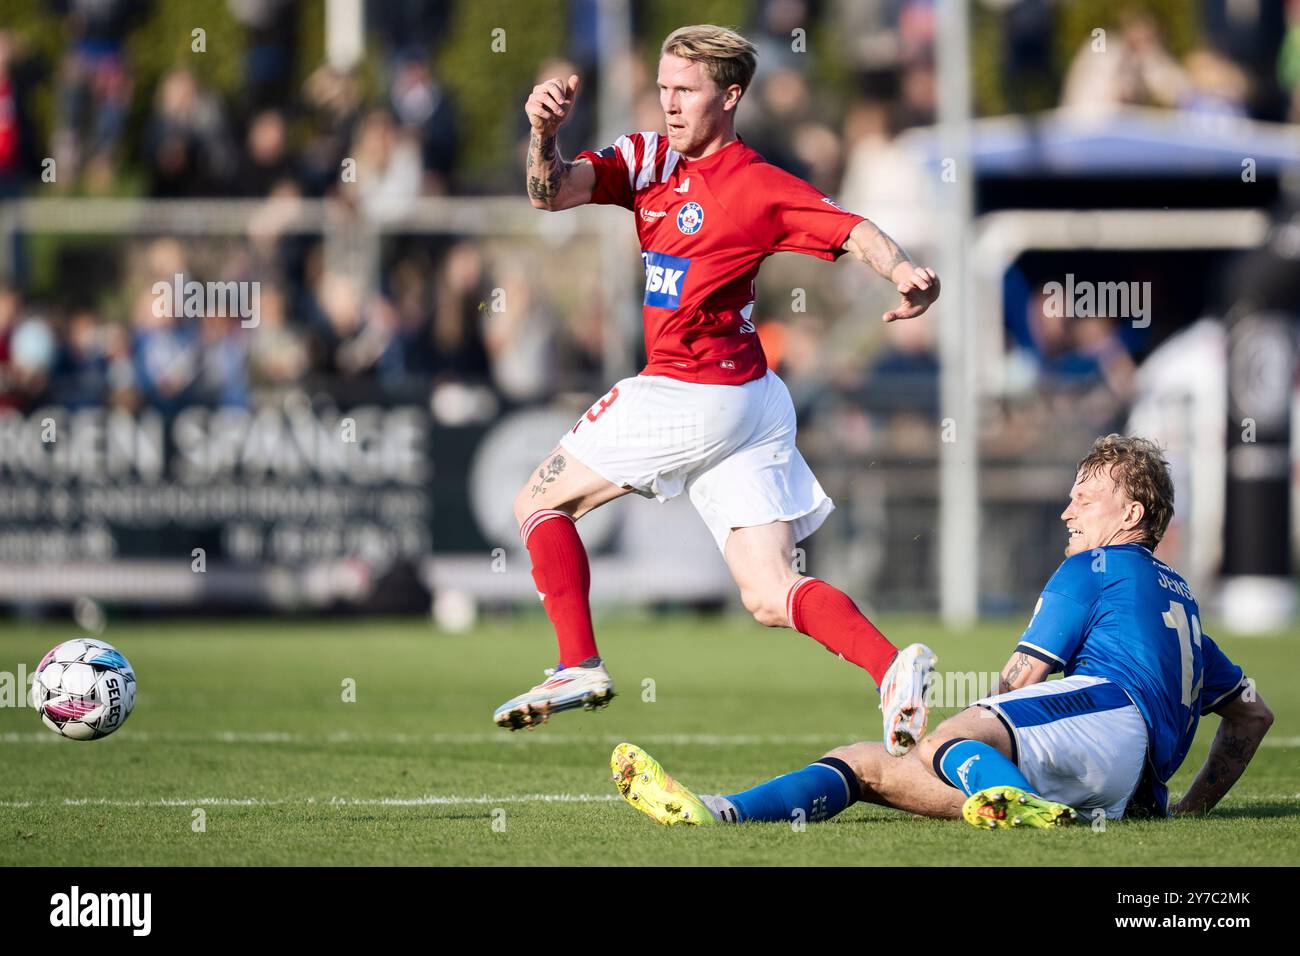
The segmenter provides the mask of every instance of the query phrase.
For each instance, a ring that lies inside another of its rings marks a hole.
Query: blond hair
[[[742,94],[746,91],[755,74],[757,63],[757,49],[751,42],[734,30],[711,24],[702,24],[682,27],[672,32],[665,40],[661,49],[661,55],[671,55],[700,62],[720,90],[725,90],[734,84],[741,87]]]
[[[1139,526],[1149,547],[1154,550],[1162,538],[1173,515],[1174,507],[1174,490],[1168,463],[1158,445],[1148,440],[1136,437],[1127,437],[1114,433],[1097,439],[1088,454],[1079,463],[1075,474],[1082,479],[1097,474],[1106,474],[1129,499],[1143,504],[1144,514]]]

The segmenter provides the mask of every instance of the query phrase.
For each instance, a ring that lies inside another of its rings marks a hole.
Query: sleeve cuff
[[[1223,706],[1240,697],[1250,682],[1243,676],[1241,680],[1235,688],[1221,696],[1211,703],[1205,706],[1201,711],[1201,716],[1205,716],[1213,713]]]
[[[1017,645],[1015,651],[1048,664],[1052,672],[1064,668],[1065,664],[1060,658],[1041,648],[1023,642]]]

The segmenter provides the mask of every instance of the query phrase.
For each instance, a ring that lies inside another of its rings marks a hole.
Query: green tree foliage
[[[566,53],[567,3],[561,0],[523,4],[510,0],[475,0],[455,5],[449,36],[436,59],[435,74],[452,93],[458,112],[460,143],[458,166],[468,188],[496,178],[512,161],[511,149],[523,114],[524,100],[534,84],[534,75],[544,59]],[[494,39],[498,47],[504,42],[504,52],[493,52]]]

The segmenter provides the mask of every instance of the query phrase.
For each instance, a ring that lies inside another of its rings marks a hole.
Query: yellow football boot
[[[629,804],[663,825],[710,825],[717,822],[711,811],[698,797],[667,774],[658,762],[638,746],[628,743],[621,743],[614,750],[610,760],[614,783],[623,797]]]
[[[963,806],[962,816],[970,825],[983,829],[1016,828],[1051,828],[1067,826],[1077,822],[1078,812],[1066,805],[1046,800],[1034,794],[1009,786],[986,788],[970,796]]]

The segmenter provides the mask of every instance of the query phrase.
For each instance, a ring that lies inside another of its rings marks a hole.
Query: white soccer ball
[[[95,740],[114,732],[124,723],[134,707],[136,683],[133,669],[122,654],[109,644],[95,639],[81,638],[61,643],[46,654],[36,670],[30,694],[30,704],[37,710],[46,726],[62,736],[77,740]]]

